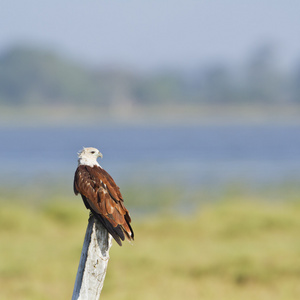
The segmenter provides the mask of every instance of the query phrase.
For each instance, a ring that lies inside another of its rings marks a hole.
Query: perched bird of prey
[[[129,240],[134,240],[134,234],[130,224],[131,220],[128,210],[125,208],[123,199],[119,189],[112,177],[101,167],[97,161],[98,156],[102,158],[102,155],[97,148],[87,147],[78,153],[78,165],[74,179],[74,192],[77,196],[79,192],[87,209],[90,209],[93,214],[102,224],[112,236],[119,245],[122,246],[121,240],[124,241],[125,237]]]

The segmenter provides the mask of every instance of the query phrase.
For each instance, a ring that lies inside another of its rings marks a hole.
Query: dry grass
[[[300,299],[300,206],[298,201],[289,201],[277,203],[264,202],[260,199],[237,199],[233,201],[223,201],[210,205],[203,206],[192,215],[180,216],[170,213],[136,218],[133,224],[136,234],[136,240],[132,246],[128,242],[121,248],[114,244],[111,250],[108,270],[101,299],[117,299],[122,300],[147,299],[231,299],[257,299]],[[0,253],[0,299],[31,299],[70,299],[71,297],[87,222],[88,213],[79,201],[65,201],[53,200],[40,206],[15,203],[8,203],[6,198],[0,212],[0,232],[1,236]]]

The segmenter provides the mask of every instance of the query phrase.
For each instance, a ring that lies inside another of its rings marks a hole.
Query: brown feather
[[[86,165],[79,165],[75,173],[74,182],[74,192],[76,195],[80,193],[83,199],[85,206],[92,211],[92,212],[101,222],[106,228],[111,235],[112,235],[119,245],[122,245],[121,240],[126,239],[133,240],[134,234],[130,225],[131,219],[128,210],[125,208],[120,190],[112,178],[105,170],[98,166],[91,167]]]

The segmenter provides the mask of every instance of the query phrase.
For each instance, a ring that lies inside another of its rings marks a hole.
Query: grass
[[[300,299],[300,201],[293,196],[292,200],[268,202],[261,198],[244,195],[225,196],[225,199],[209,204],[203,204],[191,214],[179,214],[167,209],[165,204],[161,212],[151,215],[138,214],[132,218],[137,240],[133,244],[125,243],[122,248],[115,244],[111,249],[108,270],[101,298],[109,300],[160,299],[231,299],[257,299]],[[12,200],[7,195],[1,200],[0,220],[0,233],[1,237],[0,252],[0,299],[25,300],[46,299],[70,299],[71,297],[87,222],[88,213],[79,199],[63,200],[57,194],[41,204]],[[160,191],[160,195],[164,196],[169,193]]]

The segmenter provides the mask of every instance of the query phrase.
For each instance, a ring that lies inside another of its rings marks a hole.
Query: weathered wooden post
[[[73,292],[72,300],[98,300],[103,286],[107,268],[109,257],[109,251],[112,244],[112,237],[97,219],[92,214],[89,219],[78,269]]]

